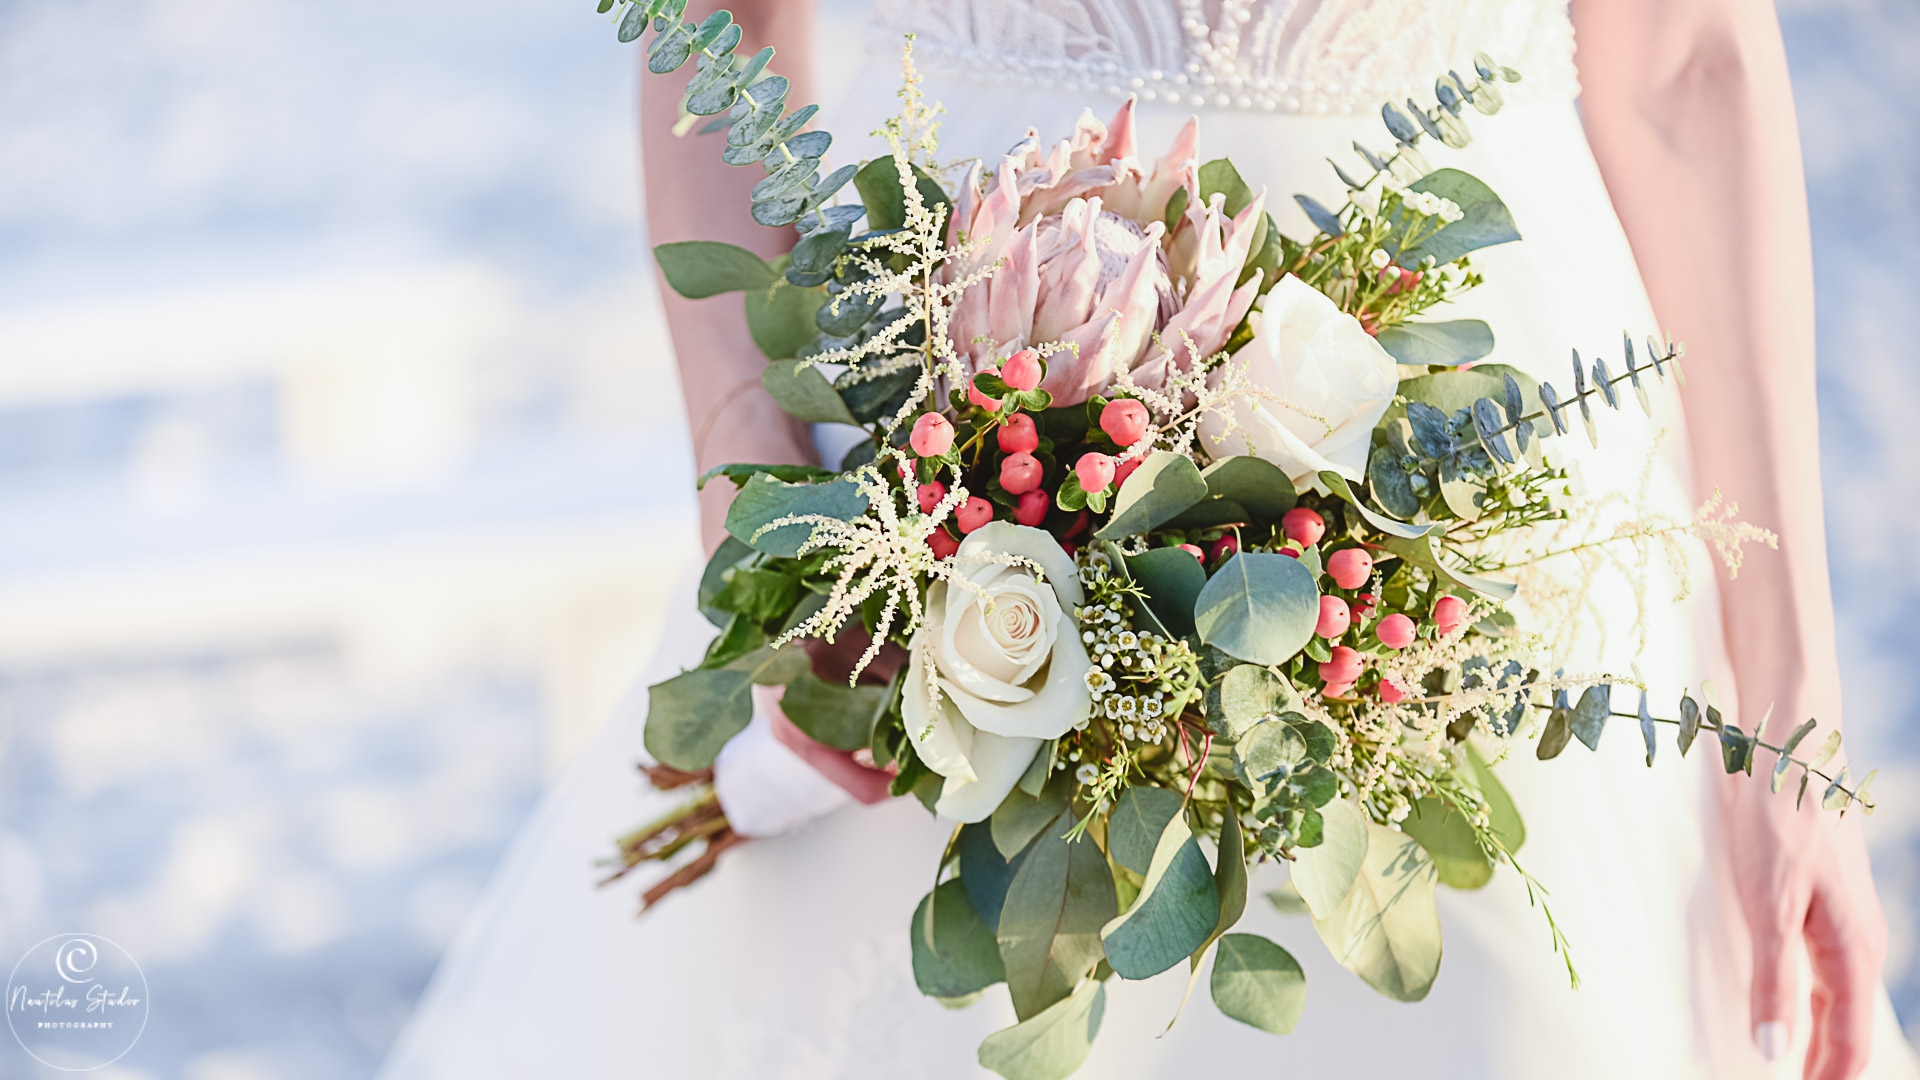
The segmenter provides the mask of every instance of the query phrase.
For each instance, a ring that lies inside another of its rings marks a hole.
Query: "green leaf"
[[[1312,637],[1319,613],[1319,595],[1313,574],[1296,559],[1273,553],[1239,552],[1214,574],[1200,593],[1195,606],[1195,627],[1201,640],[1243,660],[1259,664],[1280,664],[1292,658]]]
[[[1453,585],[1471,590],[1498,601],[1510,600],[1517,590],[1517,585],[1467,573],[1449,566],[1440,555],[1437,535],[1428,535],[1417,538],[1386,537],[1381,545],[1394,554],[1406,559],[1412,564],[1432,572]]]
[[[1607,684],[1597,684],[1586,689],[1576,705],[1569,720],[1572,733],[1591,750],[1596,750],[1611,710],[1611,686]]]
[[[757,254],[744,248],[722,242],[697,240],[659,244],[654,247],[655,258],[668,284],[679,294],[690,299],[701,299],[728,292],[761,290],[770,287],[778,278],[778,272]]]
[[[1149,871],[1155,848],[1169,821],[1179,814],[1183,801],[1180,794],[1165,788],[1141,785],[1125,788],[1117,800],[1108,822],[1108,850],[1115,863],[1144,876]]]
[[[1441,929],[1434,897],[1436,876],[1432,862],[1414,839],[1369,821],[1367,858],[1346,895],[1326,917],[1315,914],[1315,927],[1335,959],[1384,995],[1399,1001],[1419,1001],[1427,995],[1438,972],[1442,951]]]
[[[1330,916],[1337,911],[1355,882],[1366,860],[1369,844],[1369,824],[1363,812],[1346,799],[1336,799],[1319,809],[1323,819],[1323,841],[1314,847],[1297,849],[1289,873],[1295,889],[1316,917]]]
[[[859,517],[867,509],[867,499],[850,480],[844,478],[820,484],[788,484],[764,475],[756,475],[747,482],[729,508],[725,524],[730,534],[756,549],[775,556],[791,558],[798,556],[800,548],[810,536],[814,525],[799,522],[775,528],[756,538],[756,533],[771,522],[792,515],[820,515],[846,521]]]
[[[808,672],[790,683],[781,702],[781,711],[801,730],[816,741],[836,749],[851,751],[870,745],[874,724],[890,703],[891,687],[879,685],[848,686],[843,682],[827,682]]]
[[[1147,592],[1146,602],[1152,613],[1173,635],[1183,637],[1193,633],[1193,604],[1207,580],[1204,568],[1192,554],[1177,547],[1152,549],[1140,555],[1123,557],[1126,568]]]
[[[1306,993],[1306,978],[1297,961],[1283,948],[1260,935],[1237,933],[1221,937],[1211,979],[1212,997],[1222,1014],[1270,1033],[1283,1035],[1293,1032],[1303,1011]]]
[[[995,845],[1004,856],[1010,858],[1023,850],[1068,807],[1070,787],[1061,781],[1043,788],[1037,797],[1017,789],[1011,792],[994,811],[989,820],[990,829]]]
[[[776,685],[790,681],[807,668],[803,650],[762,648],[718,669],[694,669],[649,687],[648,714],[644,730],[644,746],[656,761],[678,769],[695,771],[709,767],[722,746],[748,725],[753,710],[749,692],[752,684]]]
[[[1252,201],[1254,193],[1229,159],[1221,158],[1202,165],[1197,173],[1202,204],[1210,204],[1213,194],[1224,194],[1224,211],[1230,217],[1238,215]]]
[[[836,388],[847,407],[859,423],[868,424],[892,415],[902,406],[921,373],[918,364],[908,364],[896,371],[869,377],[864,364],[859,368],[851,369],[836,380]]]
[[[951,878],[921,900],[911,923],[912,968],[917,986],[924,995],[947,999],[965,997],[1005,978],[995,934],[976,915],[962,881]]]
[[[837,423],[853,425],[858,423],[832,385],[817,368],[797,360],[779,360],[771,363],[762,371],[761,382],[768,393],[783,410],[801,420],[816,423]]]
[[[1355,508],[1369,525],[1391,537],[1400,538],[1419,538],[1444,528],[1444,523],[1435,523],[1423,526],[1417,526],[1395,520],[1378,513],[1364,504],[1352,490],[1344,476],[1330,470],[1319,473],[1320,482],[1333,493]]]
[[[1107,524],[1094,533],[1099,539],[1116,540],[1147,531],[1175,518],[1183,511],[1207,497],[1207,486],[1190,457],[1166,451],[1151,452],[1121,487],[1113,513]]]
[[[767,288],[747,291],[744,300],[745,316],[750,335],[761,352],[770,360],[791,359],[817,338],[816,314],[826,301],[824,288],[801,288],[787,282],[784,276],[786,255],[775,262],[775,269],[782,275]]]
[[[718,465],[704,473],[697,480],[695,489],[704,489],[708,481],[716,477],[725,477],[734,483],[736,490],[744,486],[752,476],[763,474],[788,483],[808,482],[830,479],[838,475],[834,471],[811,465],[772,465],[737,463]]]
[[[1230,668],[1208,688],[1206,705],[1209,723],[1220,736],[1231,741],[1239,740],[1254,727],[1271,717],[1300,712],[1301,700],[1297,691],[1288,680],[1268,669],[1255,664],[1242,664]]]
[[[1469,746],[1467,755],[1475,781],[1488,805],[1490,831],[1509,853],[1517,853],[1525,843],[1526,832],[1523,820],[1512,797],[1490,767],[1473,747]]]
[[[1480,320],[1458,320],[1438,323],[1406,323],[1381,330],[1375,337],[1378,342],[1399,364],[1453,366],[1475,361],[1489,354],[1494,349],[1494,336],[1488,324]]]
[[[1207,485],[1209,501],[1223,500],[1241,507],[1247,517],[1231,520],[1250,520],[1261,525],[1276,522],[1297,504],[1297,494],[1286,472],[1265,459],[1250,455],[1238,455],[1217,460],[1200,474]],[[1204,510],[1208,504],[1204,502],[1194,507],[1194,511]]]
[[[1416,801],[1410,814],[1401,824],[1402,832],[1416,840],[1432,859],[1442,883],[1457,889],[1477,889],[1491,880],[1494,867],[1479,847],[1471,826],[1464,816],[1440,799],[1426,796]]]
[[[1509,210],[1488,186],[1469,174],[1455,169],[1440,169],[1409,185],[1408,191],[1431,193],[1453,201],[1463,212],[1462,218],[1441,228],[1404,251],[1391,239],[1385,246],[1398,264],[1411,267],[1430,254],[1439,264],[1447,264],[1475,250],[1521,239]]]
[[[1167,823],[1155,847],[1139,898],[1128,911],[1107,923],[1100,931],[1106,958],[1116,974],[1128,979],[1145,979],[1167,970],[1190,956],[1211,936],[1221,910],[1212,870],[1182,817],[1177,814]]]
[[[757,623],[763,623],[786,614],[794,605],[800,590],[800,580],[796,574],[774,570],[740,568],[734,570],[726,585],[713,599],[713,605],[720,610],[738,613]]]
[[[1024,852],[1009,859],[1002,855],[993,841],[988,823],[982,822],[962,827],[958,849],[960,873],[975,911],[988,927],[997,929],[1009,885],[1026,857]]]
[[[1103,855],[1091,838],[1064,839],[1075,820],[1069,810],[1043,831],[1028,850],[1008,889],[998,924],[998,940],[1016,1016],[1027,1020],[1065,997],[1102,958],[1100,929],[1118,913],[1113,876]]]
[[[866,209],[870,229],[877,231],[901,229],[905,224],[905,201],[895,160],[889,155],[870,160],[854,177],[853,183]],[[944,207],[950,205],[946,194],[936,181],[917,166],[913,166],[916,187],[928,205]]]
[[[1104,1015],[1105,984],[1090,979],[1052,1006],[1014,1026],[989,1035],[979,1048],[978,1063],[1010,1080],[1064,1080],[1078,1070],[1087,1057]]]
[[[714,599],[726,585],[725,573],[757,556],[751,547],[728,535],[708,560],[697,590],[697,604],[702,614],[715,626],[724,628],[731,619],[732,612],[722,610],[714,605]]]

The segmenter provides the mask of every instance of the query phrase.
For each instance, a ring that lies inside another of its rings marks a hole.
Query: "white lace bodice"
[[[1435,78],[1451,68],[1468,74],[1473,56],[1482,50],[1525,76],[1509,93],[1518,98],[1569,100],[1577,94],[1567,0],[878,0],[876,17],[886,49],[897,49],[900,32],[917,32],[916,56],[925,70],[947,76],[1119,94],[1194,108],[1236,108],[1318,113],[1370,110],[1386,99],[1430,99]]]

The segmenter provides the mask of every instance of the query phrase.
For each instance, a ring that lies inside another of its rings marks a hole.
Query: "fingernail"
[[[1755,1026],[1753,1035],[1755,1044],[1764,1058],[1770,1062],[1779,1060],[1786,1052],[1788,1047],[1788,1027],[1783,1021],[1766,1021]]]

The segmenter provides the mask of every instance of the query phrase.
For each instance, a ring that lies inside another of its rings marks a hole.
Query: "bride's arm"
[[[761,388],[760,375],[766,364],[747,332],[741,300],[736,293],[694,302],[662,288],[662,298],[679,368],[682,392],[698,470],[733,462],[792,464],[812,462],[814,454],[807,426],[781,411]],[[728,166],[720,160],[725,133],[676,137],[672,132],[688,70],[668,76],[642,75],[640,126],[646,209],[651,243],[699,239],[730,242],[772,258],[793,246],[792,230],[760,227],[749,216],[749,191],[763,173],[759,168]],[[804,0],[693,0],[683,18],[698,21],[722,5],[734,13],[745,35],[737,51],[746,56],[769,44],[777,50],[772,69],[791,80],[790,102],[813,102],[812,47],[815,4]],[[725,482],[709,484],[700,495],[702,540],[709,553],[724,539],[724,516],[734,488]]]
[[[1737,582],[1722,581],[1723,619],[1746,729],[1772,704],[1777,725],[1812,716],[1838,724],[1840,689],[1827,570],[1818,461],[1810,239],[1801,158],[1783,43],[1770,0],[1574,0],[1583,111],[1590,139],[1655,306],[1669,333],[1687,343],[1685,403],[1700,486],[1719,486],[1748,519],[1780,533],[1780,552],[1747,560]],[[1855,1077],[1866,1062],[1885,931],[1858,829],[1812,809],[1796,815],[1790,796],[1772,797],[1766,785],[1740,777],[1721,785],[1742,908],[1755,945],[1750,1020],[1764,1052],[1781,1042],[1798,1007],[1793,947],[1806,941],[1819,987],[1807,1076],[1825,1080]]]

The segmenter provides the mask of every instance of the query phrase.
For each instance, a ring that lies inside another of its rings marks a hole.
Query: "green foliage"
[[[770,363],[762,372],[761,383],[768,393],[783,410],[799,419],[814,423],[839,423],[853,425],[858,423],[835,388],[818,369],[797,360],[782,360]]]
[[[1474,830],[1464,815],[1443,800],[1435,797],[1426,797],[1416,801],[1410,814],[1401,824],[1402,831],[1417,842],[1432,859],[1441,883],[1457,889],[1477,889],[1492,879],[1494,866],[1481,848]]]
[[[1117,540],[1158,527],[1208,496],[1206,483],[1190,457],[1165,451],[1153,451],[1120,488],[1113,512],[1107,524],[1094,533],[1100,539]]]
[[[1027,852],[1008,889],[996,932],[1016,1015],[1027,1020],[1065,997],[1102,958],[1100,929],[1117,914],[1117,901],[1112,874],[1098,847],[1089,838],[1065,839],[1074,822],[1069,811],[1040,833]]]
[[[886,711],[893,696],[891,687],[871,685],[849,686],[842,682],[827,682],[807,672],[790,682],[781,703],[781,710],[801,730],[816,741],[837,749],[852,751],[870,745],[874,726]]]
[[[1182,800],[1179,793],[1149,785],[1135,785],[1125,789],[1116,802],[1108,822],[1108,849],[1114,863],[1143,876],[1149,871],[1156,846],[1168,825],[1180,812]]]
[[[1282,947],[1259,935],[1236,933],[1221,937],[1211,979],[1212,998],[1223,1014],[1270,1033],[1282,1035],[1293,1032],[1305,1007],[1306,978],[1297,961]]]
[[[1237,741],[1255,726],[1281,714],[1298,713],[1302,706],[1299,693],[1287,679],[1267,668],[1252,664],[1243,664],[1229,668],[1211,683],[1207,692],[1206,704],[1208,723],[1224,740]]]
[[[710,558],[698,586],[697,603],[702,614],[716,627],[725,627],[734,612],[716,607],[713,600],[725,588],[727,572],[758,556],[753,549],[728,535]]]
[[[1005,979],[994,931],[984,924],[974,910],[963,884],[956,878],[943,883],[920,901],[910,926],[912,965],[916,984],[924,995],[946,999],[962,998]]]
[[[1473,591],[1501,602],[1511,599],[1517,590],[1516,585],[1468,573],[1448,564],[1440,555],[1437,535],[1429,534],[1416,539],[1389,537],[1384,539],[1381,544],[1387,550],[1436,575],[1453,586]]]
[[[1427,995],[1438,972],[1442,951],[1441,930],[1434,895],[1436,875],[1432,861],[1413,839],[1386,827],[1369,822],[1367,855],[1346,895],[1326,916],[1315,914],[1314,925],[1335,959],[1383,995],[1401,1001],[1420,1001]]]
[[[1194,633],[1193,617],[1194,603],[1206,581],[1206,575],[1201,563],[1188,552],[1176,547],[1152,549],[1140,555],[1124,557],[1124,565],[1131,576],[1146,592],[1146,605],[1162,625],[1174,636],[1185,636]]]
[[[1334,800],[1321,809],[1323,824],[1322,842],[1316,846],[1298,851],[1289,871],[1292,884],[1311,912],[1318,917],[1330,917],[1339,907],[1353,886],[1366,860],[1370,839],[1367,820],[1363,812],[1348,800]]]
[[[1416,265],[1429,256],[1439,264],[1450,263],[1476,250],[1521,239],[1510,212],[1496,194],[1483,182],[1467,173],[1452,169],[1442,169],[1428,174],[1408,186],[1410,192],[1429,193],[1450,200],[1461,208],[1463,218],[1444,226],[1404,250],[1390,240],[1387,250],[1400,265]]]
[[[795,557],[812,532],[812,526],[797,522],[760,533],[771,522],[791,515],[820,515],[851,521],[866,510],[867,500],[850,479],[843,478],[816,484],[788,484],[766,475],[755,475],[749,479],[729,508],[725,526],[731,535],[759,551],[787,558]]]
[[[1611,710],[1611,687],[1605,683],[1586,688],[1569,718],[1570,730],[1590,750],[1596,750]]]
[[[1182,817],[1177,814],[1168,821],[1155,845],[1139,896],[1131,908],[1105,925],[1101,932],[1105,956],[1115,973],[1126,979],[1147,979],[1188,958],[1211,937],[1221,910],[1213,872]]]
[[[1167,524],[1172,528],[1193,529],[1232,523],[1273,524],[1297,504],[1297,495],[1287,474],[1277,466],[1257,456],[1239,455],[1220,459],[1201,472],[1208,495]]]
[[[654,249],[655,258],[668,284],[681,295],[690,299],[701,299],[728,292],[767,289],[777,280],[778,274],[766,261],[752,251],[728,243],[696,240],[658,244]]]
[[[747,726],[753,712],[749,692],[753,685],[779,685],[790,681],[807,668],[805,653],[796,647],[782,649],[760,648],[715,669],[693,669],[651,687],[643,743],[657,762],[690,772],[709,767],[723,744]]]
[[[1296,559],[1274,553],[1240,552],[1213,574],[1195,602],[1195,627],[1201,640],[1245,661],[1261,664],[1282,664],[1300,651],[1311,637],[1318,618],[1319,592],[1312,573]]]
[[[995,845],[1002,855],[1011,858],[1023,850],[1068,808],[1070,786],[1063,776],[1060,781],[1043,787],[1037,795],[1014,789],[989,818],[989,827]]]
[[[1494,338],[1491,328],[1482,320],[1457,320],[1437,323],[1406,323],[1381,329],[1375,339],[1401,365],[1455,366],[1482,359],[1494,349]]]
[[[766,288],[747,292],[744,299],[745,317],[750,335],[761,352],[770,360],[780,360],[796,357],[816,340],[817,334],[817,317],[828,299],[820,288],[801,288],[790,284],[783,275]],[[784,270],[787,258],[783,256],[773,264],[776,269]]]
[[[876,232],[903,228],[906,220],[905,197],[899,178],[898,166],[892,156],[874,158],[860,169],[852,181],[867,212],[868,223]],[[912,167],[915,177],[915,186],[928,207],[950,207],[950,200],[937,181],[916,165]]]
[[[1009,885],[1026,857],[1026,851],[1011,857],[1004,856],[995,844],[988,823],[983,822],[963,826],[957,847],[960,875],[975,911],[987,926],[997,930]]]
[[[1202,205],[1209,205],[1214,194],[1224,195],[1224,211],[1229,217],[1236,216],[1252,202],[1254,193],[1229,159],[1221,158],[1202,165],[1198,171],[1198,180]]]
[[[980,1045],[978,1063],[1010,1080],[1065,1080],[1083,1064],[1099,1031],[1104,1012],[1105,988],[1101,981],[1089,979],[1080,985],[1068,996],[1010,1028],[993,1033]]]

